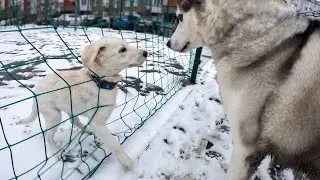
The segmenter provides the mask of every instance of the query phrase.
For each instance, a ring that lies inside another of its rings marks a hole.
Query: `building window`
[[[164,0],[154,0],[153,2],[153,6],[157,6],[158,7],[162,5],[163,1]]]
[[[114,3],[114,8],[117,8],[118,6],[119,1],[117,0],[115,0]]]
[[[103,1],[105,2],[105,6],[108,7],[109,7],[109,5],[110,1],[108,0]]]
[[[87,0],[81,0],[81,4],[84,6],[87,5]]]
[[[125,2],[125,6],[128,7],[130,7],[131,1],[132,0],[126,0]]]
[[[136,6],[138,6],[138,0],[126,0],[125,3],[126,8],[127,7],[131,7],[131,5]]]

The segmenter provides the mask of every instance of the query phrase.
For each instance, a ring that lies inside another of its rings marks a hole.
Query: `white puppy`
[[[106,126],[106,122],[116,105],[116,98],[117,92],[116,83],[122,80],[119,74],[122,70],[131,67],[139,66],[145,61],[148,54],[147,51],[139,50],[133,46],[129,46],[126,42],[119,38],[102,37],[101,39],[85,47],[82,54],[82,62],[85,68],[80,70],[58,72],[58,75],[54,73],[48,75],[41,80],[37,85],[35,89],[37,96],[34,100],[31,114],[25,119],[19,121],[18,124],[23,124],[30,123],[38,117],[37,107],[45,120],[46,140],[51,148],[55,153],[60,149],[54,141],[54,135],[57,130],[57,125],[61,120],[61,111],[66,112],[67,114],[76,116],[71,121],[72,124],[84,130],[84,126],[79,120],[77,115],[80,114],[92,119],[89,123],[96,136],[101,139],[104,149],[109,149],[117,158],[124,168],[129,169],[133,168],[133,162],[124,151],[117,140],[110,132]],[[54,91],[49,93],[44,92]]]

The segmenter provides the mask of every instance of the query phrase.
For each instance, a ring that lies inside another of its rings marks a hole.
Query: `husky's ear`
[[[194,9],[200,10],[202,6],[204,0],[178,0],[178,3],[180,7],[183,12],[187,12],[192,8],[196,8]]]
[[[212,0],[212,2],[214,5],[218,5],[220,1],[221,0]]]
[[[93,67],[92,66],[94,62],[101,54],[106,52],[106,47],[101,45],[92,44],[84,47],[82,54],[81,61],[83,65],[87,68]]]

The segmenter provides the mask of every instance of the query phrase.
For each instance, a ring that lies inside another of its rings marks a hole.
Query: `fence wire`
[[[74,70],[81,69],[81,47],[93,42],[103,36],[112,36],[121,38],[128,42],[148,51],[150,55],[142,67],[122,71],[123,82],[118,91],[117,106],[110,118],[106,122],[108,127],[122,144],[131,136],[171,98],[179,90],[188,82],[193,63],[193,52],[186,54],[173,53],[165,45],[168,36],[173,32],[175,19],[169,16],[172,7],[163,7],[160,0],[157,6],[152,5],[153,1],[136,0],[128,1],[120,1],[112,0],[107,4],[103,4],[102,0],[91,1],[75,0],[74,9],[70,10],[65,9],[66,0],[60,10],[70,14],[59,15],[53,6],[62,1],[48,0],[30,1],[8,0],[0,29],[0,43],[2,47],[0,51],[0,124],[1,128],[0,135],[0,179],[86,179],[92,176],[110,153],[100,148],[101,144],[95,136],[78,131],[73,126],[74,119],[80,117],[88,125],[93,117],[83,118],[82,114],[91,111],[95,114],[99,109],[99,95],[97,105],[79,114],[71,113],[70,117],[62,113],[62,121],[51,128],[44,128],[41,115],[33,124],[22,126],[13,123],[27,115],[31,110],[32,99],[36,101],[37,109],[41,109],[42,105],[38,103],[38,98],[55,92],[68,89],[72,113],[72,87],[91,82],[87,81],[75,84],[71,84],[65,80],[57,73],[61,70]],[[43,93],[35,93],[34,87],[38,80],[49,73],[54,73],[66,83],[65,87],[53,89]],[[45,134],[58,127],[55,139],[60,145],[60,151],[52,154],[47,146]],[[23,8],[26,2],[35,7],[36,14],[32,14],[33,8]],[[90,12],[98,12],[100,18],[92,20]],[[53,156],[59,152],[64,161],[58,161]],[[140,11],[139,18],[132,18],[135,11]],[[125,24],[123,18],[128,16],[129,20]],[[98,9],[93,9],[93,2]],[[102,13],[108,11],[107,17]],[[83,7],[88,1],[87,6]]]

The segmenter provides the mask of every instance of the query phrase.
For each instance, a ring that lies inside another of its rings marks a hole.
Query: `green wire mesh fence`
[[[90,177],[110,154],[99,147],[101,143],[94,135],[82,133],[74,128],[70,121],[88,111],[96,111],[100,108],[98,105],[79,114],[72,114],[71,118],[64,114],[60,123],[55,126],[59,128],[55,138],[60,145],[61,149],[59,153],[63,153],[64,161],[57,161],[49,152],[44,134],[55,128],[44,129],[40,118],[32,124],[24,126],[17,126],[14,122],[27,115],[31,110],[32,100],[49,93],[65,89],[70,90],[70,101],[72,106],[71,92],[73,87],[86,82],[75,84],[68,84],[63,88],[56,89],[40,94],[36,94],[33,88],[39,79],[49,73],[56,73],[61,70],[76,70],[82,68],[81,59],[81,50],[83,46],[92,42],[103,36],[109,36],[122,38],[128,42],[148,51],[150,55],[143,67],[122,71],[123,83],[119,88],[116,108],[107,122],[107,126],[119,140],[122,144],[153,115],[178,91],[189,81],[193,64],[194,52],[186,54],[175,53],[168,49],[165,44],[174,29],[175,23],[175,4],[163,6],[163,0],[134,0],[130,1],[102,0],[4,0],[5,7],[2,11],[0,31],[0,119],[0,172],[0,179],[53,179],[86,179]],[[84,122],[89,123],[91,119],[83,118]]]

